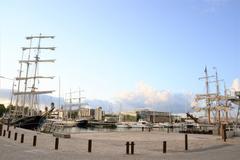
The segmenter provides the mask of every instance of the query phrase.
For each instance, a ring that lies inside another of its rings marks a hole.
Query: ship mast
[[[212,68],[216,70],[215,75],[216,81],[211,81],[216,83],[216,98],[215,96],[216,104],[217,119],[217,120],[220,125],[221,119],[221,106],[220,102],[221,98],[220,91],[220,87],[219,82],[224,80],[219,80],[218,77],[218,73],[216,67],[214,67]],[[222,98],[225,99],[225,96]]]
[[[16,102],[14,111],[13,115],[14,117],[20,113],[18,113],[19,107],[19,95],[17,95],[16,98]],[[22,67],[23,67],[22,63],[20,63],[19,76],[20,78],[22,74]],[[21,81],[18,81],[18,86],[17,90],[19,93],[20,89]],[[21,57],[22,61],[24,57],[24,51],[22,51],[22,59]]]
[[[211,106],[210,101],[209,86],[209,78],[213,77],[215,76],[208,76],[207,67],[206,65],[205,67],[205,71],[204,69],[205,75],[205,77],[200,77],[199,80],[201,79],[205,79],[206,93],[207,94],[201,96],[207,97],[206,98],[206,105],[208,120],[209,125],[211,122]]]
[[[226,99],[228,99],[226,85],[224,81],[224,91],[225,105],[226,109],[225,110],[225,120],[227,124],[228,122],[228,108],[229,110],[228,100]]]
[[[70,114],[69,112],[70,116],[69,114],[70,119],[72,119],[72,93],[70,88],[70,96],[69,100],[70,106]]]
[[[72,107],[75,106],[75,107],[78,106],[78,111],[77,109],[78,113],[78,118],[80,118],[80,116],[79,112],[81,108],[82,103],[82,99],[86,98],[84,97],[82,97],[81,94],[84,90],[81,90],[80,87],[78,91],[72,91],[71,88],[69,93],[66,93],[66,98],[67,97],[68,97],[67,95],[69,95],[69,99],[68,98],[64,100],[67,101],[69,100],[69,112],[70,112],[69,114],[69,118],[72,119],[72,114],[71,116],[72,111]],[[74,103],[77,101],[78,99],[78,103]],[[75,95],[78,94],[78,97]]]
[[[81,93],[85,91],[83,90],[81,90],[79,87],[79,96],[78,101],[79,99],[79,103],[78,106],[79,104],[78,113],[78,118],[80,119],[81,118],[80,113],[80,111],[82,103],[82,99],[86,98],[84,97],[83,96],[82,98]]]
[[[31,51],[32,50],[30,49],[29,49],[27,61],[25,61],[27,66],[26,73],[25,79],[26,77],[24,84],[25,85],[24,88],[24,92],[28,91],[27,90],[28,78],[27,79],[29,71],[29,67],[30,63],[29,64],[30,59]],[[24,106],[25,106],[26,99],[26,95],[22,95],[24,96],[23,99],[23,106]],[[29,45],[31,49],[31,46],[32,48],[32,40],[31,38],[29,43],[31,44]],[[22,108],[22,116],[24,116],[24,107]],[[19,62],[22,64],[24,61],[22,58],[22,62]],[[21,77],[20,75],[19,77]],[[19,93],[19,90],[18,91]]]
[[[215,75],[216,73],[216,84],[217,96],[216,94],[217,97],[216,98],[217,102],[217,106],[220,106],[220,94],[219,83],[217,69]],[[218,117],[218,121],[220,124],[221,120],[221,114],[220,109],[217,110]]]
[[[28,111],[27,112],[27,116],[32,115],[30,116],[34,115],[34,111],[36,111],[38,102],[38,96],[41,94],[46,94],[51,93],[55,90],[41,91],[39,91],[37,87],[36,83],[38,79],[51,79],[55,77],[51,76],[42,76],[38,75],[39,65],[39,63],[47,62],[54,63],[55,61],[54,59],[46,60],[40,60],[40,54],[42,50],[55,50],[55,47],[41,47],[41,40],[44,39],[52,39],[55,37],[53,36],[44,36],[40,33],[39,36],[32,36],[26,37],[26,41],[28,39],[30,44],[29,47],[23,47],[22,50],[22,59],[18,62],[20,63],[20,67],[19,76],[15,78],[18,82],[18,87],[17,92],[12,93],[16,96],[15,111],[15,116],[20,115],[24,116],[24,107],[29,107]],[[26,71],[25,76],[22,76],[23,68],[23,64],[26,64]],[[18,108],[20,105],[19,100],[20,102],[20,97],[21,99],[22,104],[21,105],[22,109],[21,110],[21,114],[17,113],[18,112]],[[35,41],[33,40],[38,40],[38,44],[37,47],[31,45]],[[21,82],[24,81],[24,88],[22,91],[21,86]],[[29,51],[28,52],[27,58],[25,55],[25,51]],[[27,87],[29,86],[29,82],[33,82],[32,83],[31,87]],[[28,104],[26,104],[27,100],[27,96],[29,100]],[[32,76],[30,75],[30,71],[33,71]],[[26,57],[26,59],[23,58]],[[32,66],[33,68],[30,67]]]
[[[220,86],[219,82],[221,81],[225,81],[223,79],[219,80],[218,73],[216,67],[214,67],[212,68],[216,70],[215,74],[215,78],[216,80],[211,82],[216,83],[216,95],[213,99],[216,103],[215,109],[217,114],[217,121],[220,125],[221,121],[221,111],[224,110],[226,111],[228,109],[227,107],[227,103],[223,104],[220,103],[221,100],[224,100],[226,103],[227,101],[226,95],[227,96],[225,91],[224,92],[224,96],[221,96],[220,90]],[[226,91],[226,86],[224,86],[224,91],[225,89]]]

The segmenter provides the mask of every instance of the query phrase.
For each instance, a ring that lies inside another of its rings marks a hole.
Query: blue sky
[[[18,65],[17,60],[21,55],[20,47],[26,45],[24,37],[29,35],[42,33],[55,35],[56,39],[49,44],[57,46],[56,51],[49,56],[57,59],[56,64],[41,68],[47,72],[61,78],[62,92],[66,92],[71,88],[76,90],[80,87],[85,90],[85,97],[110,100],[120,92],[132,91],[139,82],[143,82],[157,90],[168,90],[175,93],[195,92],[204,92],[204,83],[197,79],[202,76],[205,65],[209,66],[209,71],[213,73],[212,67],[217,67],[221,79],[225,80],[228,87],[231,87],[232,81],[240,76],[239,64],[240,54],[240,1],[236,0],[124,0],[43,0],[39,1],[35,0],[9,0],[0,2],[0,62],[0,74],[9,77],[16,77]],[[45,83],[43,87],[58,90],[57,77],[53,82]],[[11,85],[3,81],[1,86],[10,89]]]

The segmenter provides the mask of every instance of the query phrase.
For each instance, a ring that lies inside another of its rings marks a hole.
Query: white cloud
[[[232,85],[232,89],[234,89],[236,91],[240,91],[240,79],[237,78],[233,80]]]
[[[139,101],[140,100],[146,105],[151,105],[162,102],[167,101],[170,96],[170,92],[166,91],[158,91],[143,82],[139,82],[136,87],[136,90],[134,91],[127,91],[119,94],[118,97],[121,100],[131,101],[135,100]]]
[[[166,111],[178,113],[181,112],[185,112],[189,110],[192,97],[191,94],[178,93],[178,94],[172,92],[167,90],[163,90],[159,91],[150,86],[143,82],[139,82],[136,87],[134,91],[126,91],[117,95],[116,100],[122,105],[122,109],[125,110],[132,110],[140,108],[147,108],[162,111]]]

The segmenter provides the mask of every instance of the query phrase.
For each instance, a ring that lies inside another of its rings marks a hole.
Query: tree
[[[1,118],[6,111],[6,109],[4,105],[5,104],[0,104],[0,116]]]

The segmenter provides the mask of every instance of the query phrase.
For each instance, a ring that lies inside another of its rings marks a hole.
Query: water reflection
[[[115,129],[107,128],[85,128],[73,127],[71,128],[64,128],[64,132],[69,132],[67,133],[75,134],[83,132],[123,132],[127,131],[128,132],[137,131],[142,132],[142,128],[113,128]],[[150,131],[170,132],[179,132],[180,128],[154,128]],[[144,132],[148,132],[149,130],[150,129],[146,128],[145,127]]]

